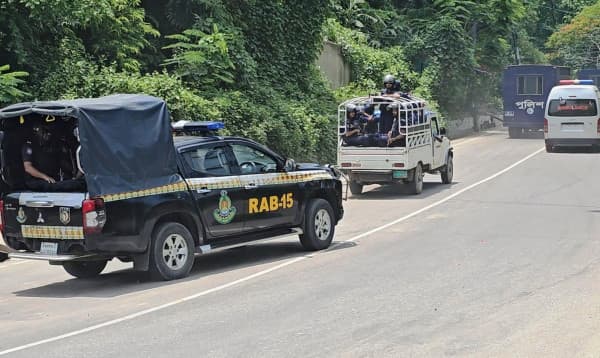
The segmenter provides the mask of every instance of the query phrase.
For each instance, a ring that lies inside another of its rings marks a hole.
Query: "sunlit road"
[[[59,267],[36,262],[10,260],[0,264],[0,352],[15,349],[7,356],[24,357],[148,357],[153,356],[186,357],[294,357],[519,356],[599,356],[600,346],[600,153],[544,153],[540,137],[510,141],[505,133],[497,131],[455,141],[455,176],[453,185],[442,185],[439,176],[428,175],[422,196],[408,195],[399,187],[368,186],[364,195],[345,201],[346,216],[337,228],[334,246],[328,251],[306,255],[295,238],[244,247],[198,258],[190,278],[166,283],[150,281],[124,264],[113,261],[104,275],[94,280],[74,280]]]

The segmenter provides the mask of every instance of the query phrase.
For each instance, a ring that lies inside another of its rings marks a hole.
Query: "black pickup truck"
[[[142,95],[114,95],[100,98],[63,101],[24,103],[0,109],[0,126],[5,134],[2,144],[2,174],[11,189],[2,196],[0,228],[11,251],[9,257],[44,260],[60,265],[73,276],[85,278],[100,274],[108,261],[114,258],[133,263],[136,270],[150,271],[155,278],[169,280],[188,276],[197,255],[254,241],[296,234],[307,251],[328,248],[333,238],[335,226],[343,217],[342,186],[339,172],[332,167],[313,164],[298,164],[249,139],[217,136],[215,132],[223,126],[221,122],[179,122],[171,125],[166,103],[158,98]],[[83,173],[85,189],[65,191],[60,182],[46,185],[44,190],[30,190],[23,165],[22,146],[40,126],[55,132],[75,166],[67,177]]]

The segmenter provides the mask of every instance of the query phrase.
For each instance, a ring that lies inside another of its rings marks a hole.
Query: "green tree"
[[[7,72],[11,69],[9,65],[0,66],[0,105],[10,104],[15,101],[28,95],[30,95],[18,88],[23,85],[25,81],[21,78],[28,76],[28,73],[20,71],[14,72]]]
[[[234,75],[233,71],[235,67],[229,55],[228,41],[229,35],[219,32],[217,25],[213,25],[213,30],[211,35],[195,29],[189,29],[180,34],[166,36],[166,38],[179,41],[164,48],[166,49],[173,49],[173,56],[163,63],[168,66],[174,66],[178,74],[190,84],[195,84],[198,88],[203,89],[211,88],[215,89],[224,85],[232,84],[234,81]]]
[[[553,51],[550,55],[552,59],[569,66],[576,68],[582,68],[590,66],[600,68],[600,1],[596,4],[585,8],[567,24],[563,26],[548,39],[547,46]]]

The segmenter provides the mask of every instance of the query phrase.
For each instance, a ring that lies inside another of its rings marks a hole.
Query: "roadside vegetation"
[[[22,100],[92,97],[115,93],[146,93],[164,98],[168,103],[174,120],[224,120],[228,134],[248,136],[298,160],[334,162],[336,105],[339,100],[376,91],[384,74],[391,73],[401,80],[405,90],[426,98],[449,120],[492,110],[498,101],[498,85],[501,71],[507,64],[551,62],[581,68],[600,65],[600,0],[586,0],[369,0],[237,1],[231,0],[0,0],[0,107]],[[332,91],[315,65],[325,39],[340,44],[352,70],[352,83]]]

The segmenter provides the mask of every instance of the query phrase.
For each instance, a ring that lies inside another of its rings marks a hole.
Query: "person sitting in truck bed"
[[[363,121],[365,121],[364,134],[368,139],[366,142],[366,146],[385,146],[386,141],[387,139],[383,137],[380,129],[382,124],[383,112],[380,105],[380,111],[376,111],[373,103],[369,102],[363,107],[359,107],[359,112]]]
[[[368,144],[368,138],[362,134],[362,128],[363,124],[360,117],[360,114],[358,113],[356,105],[352,104],[348,104],[346,107],[346,126],[345,131],[342,138],[344,145],[349,146],[364,146]]]
[[[62,150],[54,138],[54,135],[48,127],[41,125],[35,127],[33,138],[25,143],[22,148],[22,154],[23,164],[26,175],[26,179],[25,184],[27,188],[36,191],[45,191],[49,192],[66,191],[81,191],[85,190],[85,181],[81,178],[73,178],[73,168],[66,168],[65,161],[61,160],[63,156]]]

